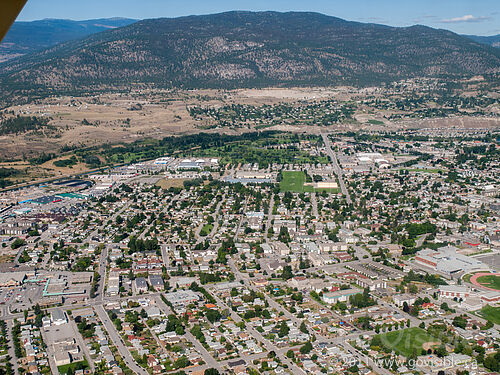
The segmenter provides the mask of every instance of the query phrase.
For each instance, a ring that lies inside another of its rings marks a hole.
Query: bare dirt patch
[[[156,185],[157,186],[161,187],[162,189],[177,188],[181,188],[184,186],[183,183],[187,179],[177,178],[173,178],[171,179],[163,179],[157,182]]]
[[[422,349],[427,351],[427,350],[431,349],[436,346],[440,345],[440,342],[427,342],[422,344]]]

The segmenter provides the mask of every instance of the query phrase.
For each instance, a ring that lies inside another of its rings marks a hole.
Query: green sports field
[[[483,286],[498,290],[500,290],[500,276],[494,275],[484,275],[486,276],[482,276],[478,277],[476,281]]]
[[[280,183],[280,190],[283,192],[304,192],[308,191],[312,192],[313,190],[312,186],[308,186],[304,187],[304,184],[306,180],[304,172],[300,171],[286,171],[282,173],[282,180]],[[306,191],[305,188],[311,189]]]
[[[423,344],[429,342],[438,342],[439,340],[429,334],[423,329],[415,327],[413,328],[408,328],[403,330],[393,331],[378,335],[385,347],[392,349],[397,353],[409,358],[414,352],[417,356],[421,354]]]
[[[281,192],[294,192],[298,193],[307,192],[318,192],[320,193],[324,191],[328,193],[338,193],[340,189],[316,189],[312,186],[303,186],[306,181],[305,173],[301,171],[283,171],[282,174],[282,179],[280,183],[280,188]]]

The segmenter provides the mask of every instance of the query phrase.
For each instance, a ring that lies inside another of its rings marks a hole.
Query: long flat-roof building
[[[322,298],[325,303],[332,304],[339,302],[346,302],[349,298],[349,297],[353,295],[362,293],[364,291],[363,290],[355,288],[349,288],[351,289],[340,290],[332,292],[324,293]]]
[[[26,272],[10,272],[6,273],[0,273],[0,287],[13,287],[18,286],[22,284],[26,278]]]
[[[447,246],[436,251],[429,249],[425,249],[418,252],[415,257],[415,262],[436,270],[448,275],[453,276],[461,272],[465,272],[466,273],[477,270],[489,270],[488,266],[476,258],[470,257],[457,253],[457,248],[451,246]]]
[[[442,298],[451,298],[449,299],[457,298],[461,298],[463,299],[470,296],[471,295],[471,291],[470,290],[467,286],[461,285],[443,285],[439,287],[439,297]]]

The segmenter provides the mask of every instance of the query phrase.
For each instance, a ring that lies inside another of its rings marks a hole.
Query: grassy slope
[[[487,305],[481,309],[480,314],[482,316],[494,323],[496,324],[500,324],[500,307],[494,307]]]

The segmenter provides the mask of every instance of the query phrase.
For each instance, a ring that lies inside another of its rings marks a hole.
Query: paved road
[[[245,218],[245,214],[243,214],[247,211],[248,201],[248,197],[246,197],[245,200],[244,204],[243,209],[240,220],[236,229],[235,232],[233,239],[234,242],[237,242],[237,238],[243,222]]]
[[[73,319],[69,319],[69,323],[71,326],[73,330],[75,336],[74,336],[78,344],[81,348],[86,357],[90,367],[91,371],[94,372],[95,370],[94,362],[91,356],[87,346],[86,346],[84,341],[78,330],[76,324]]]
[[[98,267],[99,267],[99,271],[100,279],[98,283],[98,289],[95,295],[94,299],[98,299],[103,302],[104,296],[104,287],[106,283],[106,278],[107,258],[108,250],[106,246],[104,246],[103,250],[102,250]],[[125,205],[112,215],[113,216],[109,219],[113,222],[115,222],[116,218],[122,213],[128,209],[132,202],[128,201]],[[92,239],[98,232],[100,228],[96,228],[93,232],[88,235],[84,243],[89,243]]]
[[[352,204],[352,200],[343,180],[343,174],[342,169],[339,164],[335,152],[332,150],[330,141],[327,134],[322,133],[322,138],[328,155],[332,161],[333,166],[334,170],[337,175],[340,187],[342,192],[345,197],[348,204]]]
[[[49,364],[51,370],[51,374],[55,375],[59,375],[58,367],[56,366],[55,359],[55,353],[52,353],[52,349],[48,344],[46,350],[46,351]],[[48,341],[43,328],[40,330],[42,338],[46,344]]]
[[[99,272],[98,270],[100,277],[98,287],[95,297],[97,299],[98,297],[100,301],[103,301],[104,295],[104,288],[106,281],[106,267],[107,265],[108,249],[105,245],[101,252],[99,266]]]
[[[8,347],[9,345],[8,353],[11,358],[12,368],[14,372],[14,375],[18,375],[19,374],[18,367],[18,362],[16,357],[14,348],[12,332],[13,322],[12,320],[9,320],[5,323],[7,323],[7,337],[9,341]]]
[[[19,263],[19,259],[22,254],[26,248],[26,246],[22,246],[18,248],[18,251],[15,257],[13,262],[17,265],[21,265]]]
[[[266,223],[265,234],[266,242],[268,242],[267,233],[267,232],[271,226],[271,224],[273,216],[274,196],[274,195],[272,192],[269,204],[267,219]]]
[[[207,237],[210,238],[212,238],[217,232],[219,224],[220,214],[219,216],[220,209],[223,203],[226,199],[226,195],[224,194],[222,197],[222,198],[218,203],[215,210],[214,215],[215,216],[214,218],[215,220],[213,224],[213,227],[210,233]]]
[[[98,305],[93,307],[94,308],[99,318],[103,324],[111,340],[117,349],[119,353],[122,357],[128,367],[137,374],[144,375],[149,375],[149,373],[143,368],[138,365],[134,360],[129,350],[125,346],[123,341],[119,335],[105,310],[102,305]]]
[[[314,193],[311,193],[311,196],[312,212],[315,219],[319,219],[318,207],[316,193],[312,192]]]
[[[167,244],[162,244],[161,246],[162,262],[164,266],[169,267],[170,263],[168,253],[169,249],[170,249]]]

